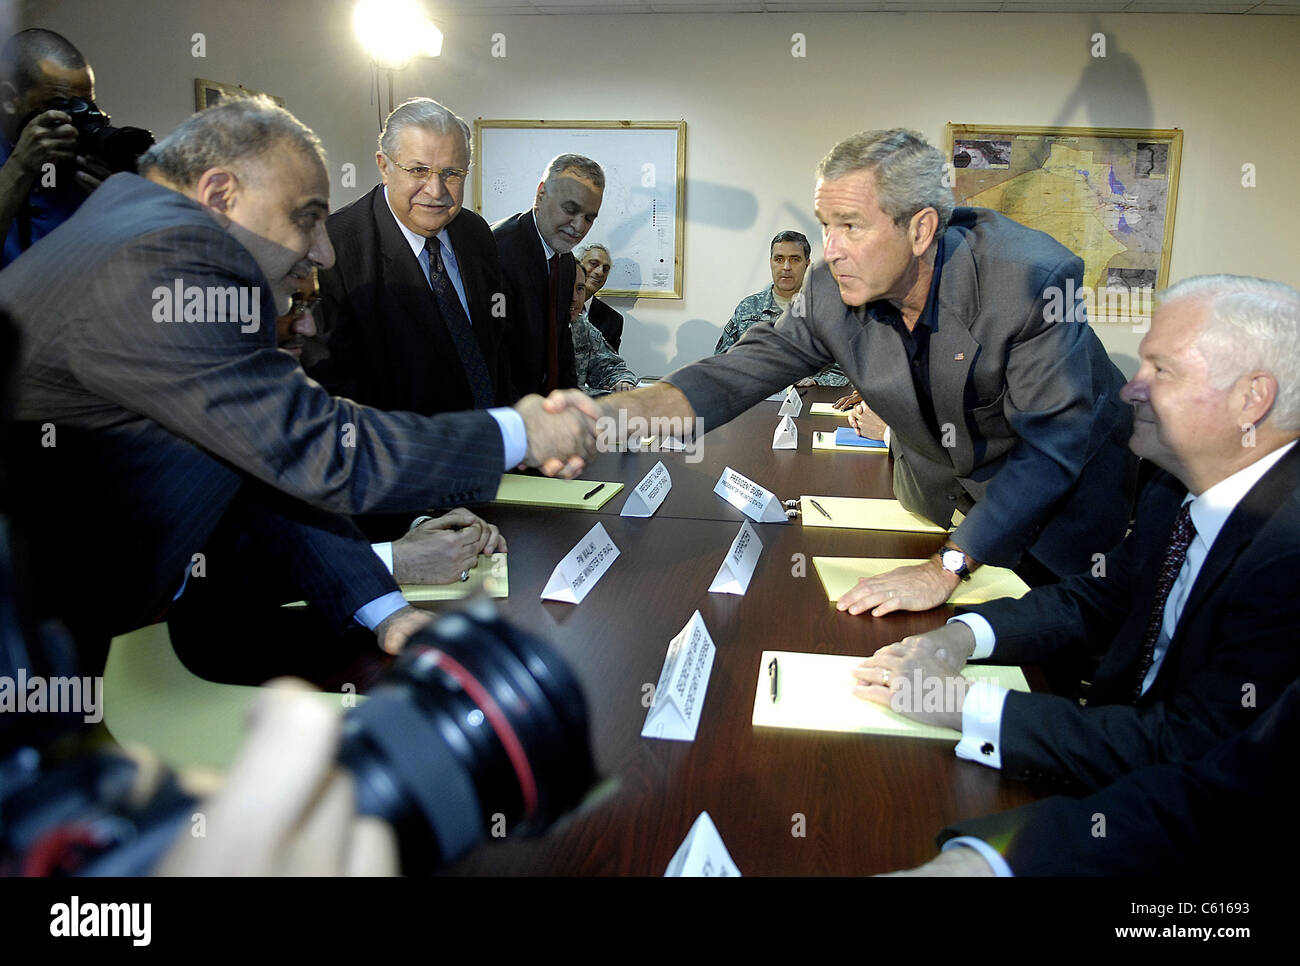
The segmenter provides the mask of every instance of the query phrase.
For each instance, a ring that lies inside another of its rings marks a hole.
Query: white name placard
[[[774,433],[772,448],[777,450],[792,449],[797,449],[798,433],[796,425],[792,417],[787,415],[783,416]]]
[[[741,874],[726,848],[714,823],[707,812],[701,813],[692,825],[685,839],[671,860],[665,872],[665,877],[739,877]]]
[[[672,487],[672,482],[669,472],[662,461],[658,461],[629,495],[620,513],[623,517],[651,517],[663,502]]]
[[[791,387],[787,393],[778,412],[778,415],[796,417],[801,414],[803,405],[802,398],[794,387]]]
[[[788,386],[767,397],[765,401],[773,401],[782,402],[793,386]]]
[[[762,550],[762,544],[755,529],[748,521],[744,521],[709,589],[710,592],[745,595]]]
[[[567,555],[557,564],[541,594],[541,599],[572,603],[579,603],[618,557],[620,552],[609,536],[602,523],[597,523]]]
[[[716,650],[698,609],[682,631],[672,639],[645,723],[641,732],[641,737],[694,741]]]
[[[757,522],[787,523],[788,519],[780,502],[774,494],[738,473],[728,466],[713,489],[716,494]]]

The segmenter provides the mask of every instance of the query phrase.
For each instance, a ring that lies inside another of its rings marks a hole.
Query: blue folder
[[[858,447],[882,449],[887,448],[885,442],[882,440],[859,436],[856,430],[851,427],[841,427],[836,430],[835,441],[837,445],[860,446]]]

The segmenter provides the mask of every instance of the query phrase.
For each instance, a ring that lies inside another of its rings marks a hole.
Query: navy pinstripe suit
[[[23,337],[17,409],[28,516],[39,539],[38,566],[48,576],[80,580],[78,620],[91,633],[116,633],[149,621],[170,602],[195,553],[203,547],[240,489],[253,480],[328,513],[347,515],[484,501],[494,496],[505,459],[497,422],[484,411],[427,417],[373,410],[330,395],[303,374],[295,358],[274,348],[275,302],[253,256],[199,206],[179,193],[125,173],[109,179],[70,220],[0,273],[0,303],[18,323]],[[339,618],[394,586],[374,568],[373,555],[338,553],[337,532],[278,513],[288,541],[316,541],[285,555],[298,567],[317,571],[304,584],[330,588],[321,603]],[[198,321],[185,321],[179,305],[167,322],[161,307],[179,283],[184,290],[257,289],[258,327],[204,312]]]

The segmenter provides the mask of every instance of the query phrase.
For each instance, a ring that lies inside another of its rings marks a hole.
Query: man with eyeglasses
[[[532,208],[495,223],[492,228],[499,249],[505,280],[512,376],[517,392],[546,394],[557,388],[578,387],[574,349],[568,322],[568,309],[576,278],[576,261],[572,252],[591,229],[601,206],[605,184],[603,169],[594,160],[577,154],[561,154],[552,159],[539,182]]]
[[[317,269],[313,268],[312,273],[299,280],[295,293],[291,297],[289,311],[276,318],[277,347],[300,359],[307,339],[317,334],[313,313],[318,309],[320,301],[318,287]]]
[[[500,308],[501,270],[492,233],[480,215],[462,208],[470,155],[468,127],[464,120],[431,98],[412,98],[395,109],[385,122],[376,156],[381,183],[365,197],[333,213],[326,222],[336,255],[335,267],[319,272],[320,301],[314,312],[322,333],[309,341],[302,360],[309,374],[333,393],[377,408],[428,415],[500,405],[514,400],[505,345],[505,317]],[[410,516],[372,515],[356,520],[369,537],[385,545],[408,531]]]
[[[506,404],[515,401],[506,352],[501,269],[491,232],[482,217],[461,207],[470,163],[469,130],[464,120],[434,100],[415,97],[396,108],[385,122],[375,157],[381,181],[368,195],[330,215],[326,226],[337,255],[334,268],[320,272],[321,303],[316,314],[321,330],[303,359],[310,375],[332,392],[381,409],[411,411],[426,415]]]

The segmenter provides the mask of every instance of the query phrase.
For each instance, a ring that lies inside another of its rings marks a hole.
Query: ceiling
[[[832,13],[867,12],[920,13],[946,12],[957,13],[1112,13],[1300,15],[1300,0],[698,0],[692,3],[681,0],[425,0],[431,15],[566,15],[770,13]]]

